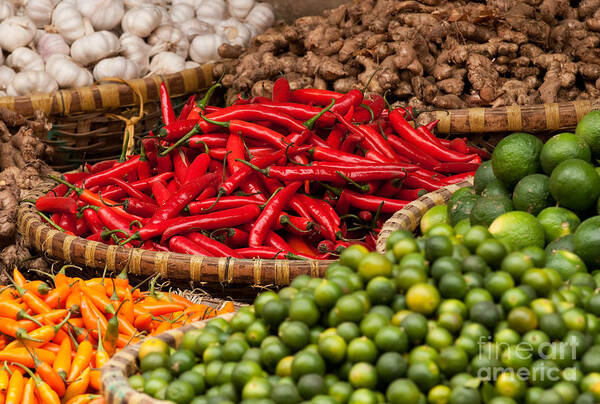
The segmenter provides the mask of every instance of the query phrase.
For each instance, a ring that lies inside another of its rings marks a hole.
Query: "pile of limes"
[[[373,253],[358,245],[347,248],[327,270],[325,279],[296,277],[288,288],[260,293],[253,305],[239,310],[229,322],[219,318],[209,321],[205,328],[187,332],[176,351],[154,338],[143,343],[138,356],[140,373],[129,378],[130,386],[154,397],[180,404],[291,404],[300,403],[323,404],[419,404],[423,403],[476,404],[554,403],[591,404],[600,400],[600,295],[595,291],[600,284],[600,274],[590,274],[583,268],[551,269],[544,249],[534,246],[509,251],[506,243],[493,237],[485,226],[433,224],[420,239],[400,230],[388,237],[386,254]]]
[[[501,140],[495,148],[491,160],[482,164],[475,174],[473,189],[464,189],[456,193],[448,203],[447,212],[447,222],[452,226],[463,220],[468,224],[488,226],[491,233],[514,249],[530,246],[543,247],[551,243],[550,249],[576,252],[592,270],[600,267],[600,185],[600,168],[596,165],[600,157],[600,111],[592,111],[582,118],[574,133],[560,133],[549,139],[545,144],[535,136],[525,133],[514,133]],[[425,217],[425,227],[431,227],[445,208],[438,208],[438,212]]]

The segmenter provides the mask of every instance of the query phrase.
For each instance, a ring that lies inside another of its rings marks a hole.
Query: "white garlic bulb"
[[[185,68],[185,58],[172,52],[161,52],[152,57],[150,64],[150,72],[153,74],[168,74],[178,72]]]
[[[12,80],[14,77],[16,73],[14,70],[7,66],[0,66],[0,90],[5,91],[8,85]]]
[[[123,31],[129,33],[133,34],[139,37],[144,38],[151,34],[159,25],[162,17],[160,10],[155,5],[147,4],[139,7],[133,8],[127,11],[123,17],[121,24]]]
[[[120,38],[120,54],[137,63],[138,66],[142,75],[148,72],[149,68],[149,57],[163,50],[167,45],[152,46],[148,45],[144,40],[132,34],[127,33],[123,33]]]
[[[198,63],[193,61],[186,61],[185,64],[185,69],[189,69],[196,68],[201,66],[202,65]]]
[[[41,55],[44,60],[47,60],[51,56],[55,54],[70,55],[70,48],[59,34],[49,33],[43,33],[39,38],[37,42],[36,48],[37,52]]]
[[[246,17],[255,4],[255,0],[229,0],[229,14],[233,17],[238,19],[242,19]]]
[[[124,0],[124,5],[127,10],[147,4],[147,2],[143,0]]]
[[[55,79],[44,71],[25,71],[16,74],[12,80],[8,85],[6,91],[9,96],[25,96],[29,95],[51,93],[58,90],[58,85]]]
[[[243,23],[234,18],[230,18],[226,20],[221,22],[215,26],[216,33],[224,37],[227,41],[229,43],[234,45],[247,46],[251,38],[251,33],[248,27]]]
[[[179,27],[188,40],[189,41],[193,40],[194,37],[200,34],[214,32],[213,26],[203,21],[194,18],[179,24]]]
[[[1,21],[7,18],[15,15],[15,8],[13,4],[9,1],[5,0],[1,0],[3,1],[0,1],[0,21]]]
[[[94,79],[90,71],[82,67],[75,62],[68,56],[60,54],[54,54],[47,59],[46,66],[46,72],[53,77],[61,88],[85,87],[93,84]]]
[[[196,17],[201,20],[210,23],[214,24],[225,19],[227,8],[224,0],[203,0],[196,8]]]
[[[22,71],[45,71],[45,65],[43,60],[41,56],[36,52],[29,48],[22,47],[14,50],[6,59],[6,64],[10,67],[19,72]]]
[[[34,22],[36,26],[41,28],[50,23],[54,5],[51,0],[28,0],[25,6],[25,14]]]
[[[166,7],[158,5],[156,5],[161,14],[161,18],[160,25],[165,25],[172,24],[172,20],[170,15]]]
[[[214,33],[209,34],[203,34],[195,37],[190,46],[189,54],[192,60],[199,63],[206,63],[219,60],[218,49],[225,42],[225,38],[218,34]]]
[[[170,3],[172,3],[172,5],[182,4],[187,4],[191,6],[193,8],[195,8],[195,0],[174,0]]]
[[[16,48],[27,46],[33,41],[36,33],[36,28],[34,23],[26,16],[12,16],[14,17],[9,17],[0,23],[0,47],[5,50],[12,52]]]
[[[89,19],[93,26],[97,30],[109,30],[114,28],[119,25],[124,14],[124,6],[122,0],[77,0],[77,7],[81,14]]]
[[[118,57],[103,59],[93,68],[93,74],[96,80],[99,80],[110,77],[118,77],[126,80],[135,78],[139,76],[139,68],[136,63],[122,56],[118,56]]]
[[[147,40],[149,44],[157,48],[159,47],[164,51],[174,52],[184,58],[188,58],[189,42],[181,30],[171,25],[160,25]]]
[[[71,4],[67,2],[62,2],[56,6],[52,14],[52,25],[63,38],[69,44],[82,37],[93,32],[93,28],[89,20],[81,14],[74,4]]]
[[[118,53],[120,44],[118,39],[112,32],[106,31],[98,31],[85,36],[75,41],[71,47],[71,57],[77,62],[84,66],[91,64],[114,54]]]
[[[268,28],[275,24],[275,15],[271,5],[267,3],[262,2],[260,3],[256,3],[249,13],[246,18],[246,22],[252,24],[258,31],[260,33],[264,32]]]
[[[194,18],[195,14],[194,8],[190,5],[185,3],[178,3],[172,5],[169,13],[174,24],[179,24],[191,19]]]

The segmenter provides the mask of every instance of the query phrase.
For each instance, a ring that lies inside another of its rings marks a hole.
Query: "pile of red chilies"
[[[142,139],[140,154],[103,162],[86,166],[84,172],[64,174],[62,178],[53,178],[60,184],[34,203],[45,220],[57,229],[92,240],[157,251],[241,258],[286,259],[323,259],[339,252],[350,243],[360,242],[373,250],[378,230],[388,217],[422,194],[459,181],[473,174],[487,153],[466,144],[464,139],[443,140],[431,133],[437,122],[415,128],[404,118],[411,118],[412,110],[387,109],[384,98],[373,94],[366,97],[357,89],[345,94],[319,89],[291,90],[286,79],[278,79],[274,85],[272,99],[261,97],[237,100],[232,106],[221,108],[207,105],[214,88],[199,102],[192,95],[176,118],[165,86],[160,87],[164,126],[157,135],[152,134]]]

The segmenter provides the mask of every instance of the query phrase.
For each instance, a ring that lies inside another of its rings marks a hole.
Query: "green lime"
[[[471,225],[478,225],[489,226],[494,220],[496,218],[502,214],[513,210],[513,202],[507,198],[487,197],[483,197],[478,199],[473,207],[469,217]]]
[[[454,199],[449,201],[448,206],[449,225],[454,226],[459,222],[470,217],[473,208],[477,202],[480,198],[480,196],[473,194],[468,193],[460,196]]]
[[[587,273],[587,266],[580,257],[570,251],[558,250],[547,255],[546,263],[546,267],[556,270],[561,276],[563,280],[567,280],[576,273]]]
[[[356,270],[362,258],[368,254],[369,252],[366,247],[358,244],[354,244],[347,248],[340,254],[339,261],[340,264],[351,268]]]
[[[524,368],[528,368],[533,362],[532,353],[530,350],[530,348],[522,345],[513,345],[507,347],[502,353],[501,358],[502,366],[516,370]]]
[[[443,327],[438,326],[430,327],[426,336],[425,343],[430,346],[439,351],[443,348],[452,344],[453,342],[453,337],[451,333]]]
[[[471,227],[471,223],[469,219],[464,219],[460,221],[454,226],[454,233],[456,234],[457,238],[462,238]]]
[[[515,250],[530,246],[535,246],[543,248],[545,244],[545,235],[543,229],[534,216],[528,213],[519,211],[512,211],[504,214],[495,219],[489,228],[490,233],[499,240],[505,242]]]
[[[435,225],[431,227],[427,233],[428,238],[429,237],[434,236],[443,236],[452,237],[456,234],[454,232],[454,228],[448,224],[444,223],[440,223]]]
[[[323,394],[327,394],[328,389],[324,380],[322,376],[318,374],[305,374],[298,379],[297,385],[298,391],[301,397],[305,399],[310,399],[318,395]]]
[[[550,179],[548,176],[541,174],[532,174],[521,179],[514,188],[512,201],[514,205],[514,209],[527,212],[533,215],[537,215],[544,209],[552,205],[554,201],[549,189]]]
[[[410,267],[404,267],[399,270],[396,276],[396,285],[399,292],[405,292],[409,289],[414,285],[419,283],[423,283],[427,281],[427,274],[424,270],[420,268]]]
[[[428,393],[427,398],[427,402],[431,404],[447,404],[451,393],[451,390],[448,386],[440,384],[432,388]]]
[[[550,180],[550,191],[555,200],[563,207],[577,211],[583,211],[588,209],[595,205],[600,194],[600,177],[592,165],[585,161],[578,159],[570,159],[559,164],[552,173]]]
[[[532,330],[536,329],[538,325],[538,320],[536,314],[530,308],[526,307],[515,307],[509,312],[507,320],[510,328],[522,334]]]
[[[571,133],[560,133],[550,138],[543,146],[540,156],[540,160],[542,167],[546,174],[550,175],[556,166],[557,166],[562,162],[569,159],[581,159],[590,162],[591,160],[591,153],[590,148],[586,142],[581,138]]]
[[[144,393],[156,398],[158,393],[162,390],[166,390],[168,387],[168,383],[166,380],[162,379],[149,379],[151,380],[147,380],[144,386]]]
[[[392,272],[392,263],[384,256],[378,253],[372,252],[365,255],[360,261],[358,267],[358,272],[361,277],[366,280],[369,280],[377,276],[389,277]]]
[[[574,239],[575,252],[590,267],[595,268],[600,266],[600,216],[594,216],[582,222],[575,232]]]
[[[338,317],[341,322],[346,321],[359,322],[362,318],[365,311],[365,307],[363,302],[358,296],[354,295],[344,295],[336,302],[335,307],[336,312]]]
[[[500,266],[501,270],[511,275],[514,279],[519,280],[526,270],[533,267],[533,260],[524,253],[520,251],[514,251],[505,256]]]
[[[505,328],[497,331],[494,335],[494,341],[502,346],[514,345],[520,343],[521,338],[518,332],[510,328]]]
[[[156,338],[149,338],[142,343],[139,350],[138,355],[139,360],[142,361],[147,355],[152,353],[156,353],[167,356],[169,355],[170,348],[166,342],[160,339]]]
[[[378,400],[378,394],[369,389],[361,388],[354,391],[351,395],[348,401],[348,404],[377,404],[381,401]]]
[[[550,338],[543,331],[537,330],[532,330],[525,333],[522,338],[522,341],[526,346],[531,347],[531,352],[540,357],[543,357],[547,351],[550,342]]]
[[[482,404],[481,396],[478,390],[462,386],[453,389],[450,396],[449,404]]]
[[[462,299],[466,295],[467,291],[467,284],[465,280],[461,274],[457,273],[448,273],[443,275],[439,282],[438,286],[441,296],[445,298]]]
[[[475,225],[470,228],[465,234],[463,240],[464,245],[472,252],[475,252],[478,246],[485,240],[491,237],[490,233],[486,227],[479,225]]]
[[[146,381],[142,375],[133,375],[128,378],[128,382],[131,388],[139,392],[143,392],[144,390],[144,386]]]
[[[399,263],[400,268],[410,267],[419,268],[424,270],[428,270],[427,269],[428,264],[423,254],[417,252],[413,252],[403,256]]]
[[[546,257],[545,252],[542,247],[530,245],[521,249],[522,252],[524,253],[533,261],[534,267],[540,268],[544,267]]]
[[[393,253],[397,260],[401,260],[405,256],[414,253],[418,252],[420,249],[418,244],[416,240],[412,238],[405,238],[397,241],[394,245],[392,249]]]
[[[539,326],[540,330],[547,334],[551,339],[562,339],[566,334],[568,330],[567,326],[560,314],[556,313],[549,313],[544,315],[540,316],[539,321]]]
[[[411,238],[413,237],[412,233],[409,232],[405,230],[396,230],[388,236],[388,238],[386,241],[386,251],[392,250],[393,247],[396,242],[402,239],[407,238]]]
[[[593,110],[586,114],[578,123],[576,128],[575,135],[581,138],[589,145],[594,158],[598,158],[600,155],[600,111]]]
[[[229,339],[223,347],[222,356],[222,360],[228,362],[239,362],[249,347],[245,340],[233,339]]]
[[[187,371],[179,376],[179,380],[185,381],[191,385],[194,389],[195,395],[203,394],[206,388],[203,376],[198,373],[194,371]]]
[[[305,350],[297,353],[294,357],[291,368],[291,375],[295,380],[306,374],[314,373],[316,374],[323,375],[325,371],[325,363],[323,359],[317,352],[313,352],[309,350]]]
[[[384,352],[398,352],[402,353],[407,351],[408,347],[408,336],[404,329],[390,325],[379,328],[374,339],[375,344],[379,351]]]
[[[378,305],[379,304],[390,304],[394,298],[396,291],[396,286],[395,282],[388,278],[381,276],[377,276],[369,281],[366,288],[367,293],[372,304]]]
[[[578,216],[570,210],[559,207],[548,207],[540,212],[537,217],[538,221],[544,229],[547,243],[566,235],[574,233],[581,222]]]
[[[166,399],[174,402],[178,404],[187,404],[194,398],[195,394],[195,390],[191,384],[183,380],[176,380],[168,385],[166,392]]]
[[[449,346],[441,349],[438,359],[438,363],[441,371],[448,377],[449,377],[466,370],[468,363],[468,357],[466,352],[461,348],[457,346]]]
[[[329,335],[320,339],[318,345],[318,349],[321,356],[327,361],[331,363],[339,363],[345,358],[347,345],[345,340],[341,336],[337,335]]]
[[[320,313],[318,308],[313,299],[305,298],[300,298],[296,297],[291,301],[289,309],[289,316],[290,320],[295,321],[300,321],[305,323],[310,327],[317,323],[320,317]]]
[[[284,301],[280,299],[273,299],[264,304],[262,315],[264,320],[266,324],[273,328],[277,327],[287,318],[288,314],[288,302]]]
[[[500,313],[497,307],[493,302],[487,301],[480,301],[472,306],[469,311],[469,316],[470,320],[483,325],[490,330],[493,330],[495,326],[500,320]]]
[[[338,403],[346,403],[350,397],[353,391],[352,387],[348,382],[339,381],[329,387],[328,392],[329,396],[333,397]]]
[[[353,365],[350,371],[348,379],[351,384],[355,388],[362,388],[373,389],[376,387],[378,379],[377,378],[377,373],[376,369],[371,363],[360,362]]]
[[[254,308],[257,316],[262,317],[262,310],[267,301],[274,299],[279,299],[278,295],[273,291],[267,291],[257,295],[257,296],[254,301]],[[300,282],[299,281],[293,280],[297,282]]]
[[[285,344],[278,339],[276,342],[266,345],[268,346],[261,347],[260,354],[260,362],[268,369],[272,371],[275,370],[277,365],[282,359],[290,354],[290,351]]]
[[[363,335],[367,337],[372,339],[379,330],[386,326],[389,322],[388,318],[381,314],[377,313],[369,313],[364,317],[359,326]]]
[[[271,385],[267,379],[262,377],[253,377],[245,384],[242,390],[241,395],[242,399],[257,399],[266,398],[270,397],[272,388]]]
[[[462,262],[462,268],[463,272],[468,273],[475,273],[481,276],[485,276],[490,270],[489,266],[483,258],[477,255],[471,255],[464,258]]]
[[[273,387],[270,398],[277,404],[299,404],[302,400],[297,388],[293,383],[286,383],[284,384],[278,384]]]
[[[524,288],[515,287],[505,291],[502,295],[500,301],[502,306],[505,310],[509,311],[514,308],[528,305],[531,299],[527,293],[522,289]]]
[[[513,187],[519,180],[528,175],[533,174],[539,171],[541,167],[539,159],[543,144],[539,139],[532,135],[525,133],[513,133],[500,141],[494,150],[491,161],[492,161],[493,172],[496,177],[509,187]]]
[[[469,310],[477,303],[485,301],[489,302],[493,302],[493,298],[489,291],[485,289],[481,288],[474,288],[469,291],[464,299],[465,301],[466,308]]]
[[[515,372],[510,372],[510,371],[499,374],[495,384],[495,389],[496,393],[503,397],[508,397],[516,399],[519,399],[524,396],[527,388],[525,381]]]
[[[486,162],[482,163],[476,171],[474,177],[474,189],[477,194],[481,194],[481,193],[488,184],[496,179],[493,171],[492,162],[487,160]]]
[[[587,327],[587,323],[586,314],[584,310],[580,308],[572,308],[560,313],[566,326],[569,330],[585,332]]]
[[[440,304],[438,308],[438,314],[451,313],[456,314],[462,318],[465,318],[467,314],[467,309],[465,304],[463,301],[456,299],[444,299]]]
[[[407,373],[408,378],[414,382],[422,391],[427,391],[439,383],[440,379],[440,371],[437,365],[432,361],[423,361],[421,362],[412,363],[409,367]]]
[[[406,301],[407,307],[411,310],[421,314],[428,315],[434,312],[440,302],[440,295],[437,289],[432,285],[425,283],[418,283],[409,288],[406,294]]]
[[[575,402],[575,401],[579,395],[579,391],[577,386],[575,384],[563,381],[557,383],[553,386],[553,390],[557,392],[561,397],[563,401],[568,404]]]
[[[364,362],[373,363],[377,357],[377,348],[374,342],[367,338],[365,336],[353,339],[348,345],[347,352],[347,357],[349,361],[354,363],[359,362]]]
[[[443,236],[432,236],[426,240],[425,249],[425,255],[428,260],[433,261],[441,257],[446,256],[452,256],[453,250],[452,243],[449,237]]]
[[[485,289],[489,291],[496,300],[500,300],[503,294],[510,289],[514,287],[514,281],[510,274],[502,271],[498,271],[489,274],[485,279]]]
[[[425,213],[421,219],[420,225],[420,229],[422,234],[427,234],[432,227],[438,224],[449,224],[448,214],[448,210],[447,205],[437,205],[430,209]]]
[[[279,326],[278,334],[284,344],[289,347],[292,351],[296,351],[309,344],[310,338],[310,330],[305,323],[298,321],[286,321]]]
[[[454,334],[458,332],[462,328],[463,322],[463,318],[459,315],[455,313],[449,312],[444,313],[440,313],[438,317],[437,322],[439,326],[444,328]]]
[[[255,346],[253,347],[259,346],[263,339],[267,337],[269,334],[268,328],[264,322],[260,320],[255,320],[246,330],[246,339],[250,346]]]
[[[396,352],[385,352],[377,359],[376,367],[378,378],[384,383],[388,383],[404,376],[408,368],[408,364],[404,356]]]
[[[144,357],[140,361],[140,370],[142,373],[160,368],[168,367],[169,360],[169,356],[165,355],[164,353],[156,352],[149,352],[151,353],[146,353]]]
[[[254,313],[247,310],[240,310],[235,313],[230,322],[233,332],[245,332],[247,328],[255,319]],[[200,354],[203,352],[198,352],[198,349],[206,346],[206,343],[199,345],[197,341],[196,348],[192,349],[197,353]],[[203,333],[206,331],[202,331],[202,335]]]
[[[422,314],[414,313],[410,314],[403,319],[401,323],[402,327],[406,332],[410,342],[414,344],[424,340],[428,330],[427,320]]]
[[[503,198],[512,199],[511,193],[507,188],[501,181],[496,179],[490,182],[484,189],[481,193],[481,197],[492,198]]]
[[[342,296],[343,292],[340,286],[333,282],[329,280],[325,279],[320,284],[315,290],[314,294],[315,296],[315,302],[322,308],[328,308],[334,305],[338,298]]]
[[[336,333],[343,338],[347,343],[354,339],[354,338],[358,338],[361,334],[360,333],[360,329],[356,323],[350,322],[344,322],[337,326]]]

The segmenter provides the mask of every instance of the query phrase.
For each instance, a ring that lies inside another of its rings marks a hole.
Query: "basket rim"
[[[66,116],[76,113],[85,112],[89,113],[124,107],[139,105],[140,101],[136,93],[139,92],[142,96],[143,103],[158,100],[160,83],[165,83],[171,97],[181,96],[210,86],[214,81],[213,72],[214,64],[209,63],[192,68],[169,74],[154,74],[131,80],[124,80],[117,78],[108,78],[89,86],[58,90],[51,93],[35,94],[27,96],[10,96],[0,97],[0,106],[18,112],[27,118],[33,116],[34,111],[38,110],[42,111],[48,116]]]
[[[459,189],[473,186],[474,177],[471,176],[458,183],[446,186],[426,194],[408,204],[402,209],[394,213],[383,225],[377,239],[376,247],[376,251],[380,253],[385,253],[385,247],[386,241],[390,234],[397,230],[404,230],[414,232],[418,225],[422,217],[427,211],[435,206],[443,204],[447,202],[452,194]]]
[[[159,400],[153,398],[146,394],[137,391],[132,388],[127,381],[127,378],[137,369],[136,360],[141,345],[145,339],[135,344],[130,345],[117,352],[101,369],[101,391],[108,404],[124,404],[128,403],[149,404],[168,403],[167,401]],[[195,329],[202,329],[214,318],[221,318],[229,321],[236,313],[228,313],[213,318],[192,323],[183,327],[173,329],[149,338],[157,338],[164,341],[170,346],[174,348],[178,346],[185,332]]]
[[[275,285],[280,286],[289,285],[292,279],[303,274],[313,277],[323,277],[327,266],[335,260],[277,260],[255,259],[238,259],[230,257],[206,257],[170,252],[158,252],[137,248],[128,248],[85,239],[80,237],[68,235],[55,229],[44,223],[36,212],[33,204],[24,200],[35,200],[49,191],[55,184],[49,181],[44,181],[25,195],[19,205],[17,222],[18,230],[18,237],[23,239],[26,244],[52,257],[99,270],[119,271],[126,268],[130,274],[143,275],[159,274],[162,278],[184,281],[229,284]]]

